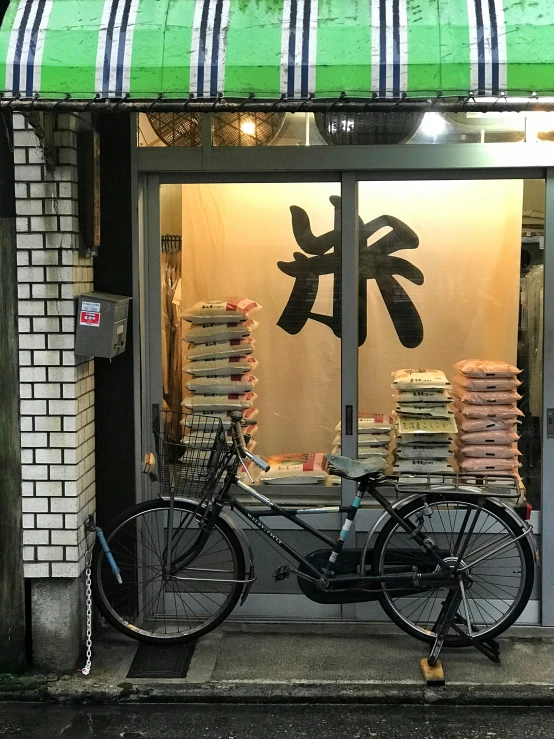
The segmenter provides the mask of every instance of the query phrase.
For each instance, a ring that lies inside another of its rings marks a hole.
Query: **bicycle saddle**
[[[383,471],[386,465],[386,459],[377,455],[360,460],[354,460],[347,457],[332,454],[328,454],[326,457],[331,466],[335,468],[339,475],[351,479],[358,480],[369,475],[374,475]]]

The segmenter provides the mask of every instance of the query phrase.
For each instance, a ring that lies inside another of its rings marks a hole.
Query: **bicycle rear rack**
[[[520,478],[512,474],[484,475],[461,473],[433,473],[402,473],[394,486],[398,494],[417,494],[448,492],[456,492],[483,497],[493,497],[513,500],[514,505],[525,500],[525,488]]]

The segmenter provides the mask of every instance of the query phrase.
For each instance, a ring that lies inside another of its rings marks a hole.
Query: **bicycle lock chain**
[[[91,577],[91,569],[92,553],[88,548],[85,555],[86,600],[86,665],[78,671],[85,676],[89,675],[92,664],[92,600]]]
[[[87,660],[85,666],[78,671],[85,676],[89,674],[92,662],[91,658],[92,652],[92,589],[91,585],[92,575],[91,569],[92,565],[92,548],[88,542],[88,535],[92,533],[96,534],[112,572],[117,582],[122,585],[122,580],[120,571],[111,553],[102,529],[95,524],[93,516],[90,514],[85,523],[85,539],[87,546],[85,558],[86,600],[86,619],[87,623],[86,642],[86,652]]]
[[[85,599],[86,609],[86,663],[84,667],[78,670],[83,676],[88,676],[92,666],[92,589],[91,585],[92,575],[92,548],[89,544],[88,535],[95,532],[104,551],[107,560],[117,582],[122,585],[122,580],[120,571],[111,553],[101,528],[96,525],[92,513],[85,522],[85,539],[87,548],[85,554],[85,591],[86,595]],[[146,453],[142,472],[148,474],[152,480],[157,481],[157,477],[153,472],[155,464],[155,456],[151,453]]]
[[[83,676],[88,676],[90,672],[92,664],[92,591],[91,582],[92,548],[89,544],[89,534],[95,532],[96,528],[92,515],[90,515],[85,522],[85,540],[86,544],[85,561],[85,598],[86,620],[86,663],[84,667],[78,670]]]

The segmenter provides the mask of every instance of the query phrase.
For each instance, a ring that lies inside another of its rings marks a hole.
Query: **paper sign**
[[[95,302],[83,301],[81,306],[80,319],[80,325],[99,327],[100,323],[100,303]]]
[[[398,429],[400,434],[411,433],[428,433],[432,434],[441,433],[456,433],[457,427],[453,417],[447,419],[409,418],[398,416]]]
[[[86,312],[90,312],[99,313],[100,311],[100,303],[83,301],[81,308],[82,311]]]
[[[80,325],[91,326],[99,327],[100,323],[100,313],[93,311],[86,311],[82,310],[80,314]]]

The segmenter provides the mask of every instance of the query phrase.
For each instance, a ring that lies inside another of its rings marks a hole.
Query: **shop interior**
[[[340,452],[341,382],[340,323],[340,183],[327,182],[293,183],[242,183],[162,185],[160,189],[160,250],[163,393],[164,409],[225,416],[237,406],[250,418],[251,450],[281,467],[291,466],[289,477],[261,476],[259,484],[274,484],[274,494],[289,482],[311,486],[305,503],[328,502],[337,496],[336,480],[325,468],[325,454]],[[429,470],[463,471],[463,463],[482,471],[464,451],[464,408],[472,410],[472,391],[483,389],[453,366],[466,359],[492,360],[518,370],[498,385],[500,394],[486,396],[502,405],[508,423],[494,429],[503,449],[495,448],[490,474],[517,474],[534,509],[540,509],[541,475],[543,290],[545,185],[543,180],[508,180],[359,182],[360,277],[359,282],[359,414],[359,455],[382,454],[391,475],[408,468],[398,442],[398,390],[393,387],[394,373],[405,368],[443,372],[447,384],[429,406],[415,399],[416,413],[454,423],[437,440],[437,456]],[[196,315],[202,305],[221,303],[230,311],[230,323],[211,322],[209,310],[202,319]],[[470,412],[467,429],[482,428]],[[220,368],[210,376],[209,366]]]

